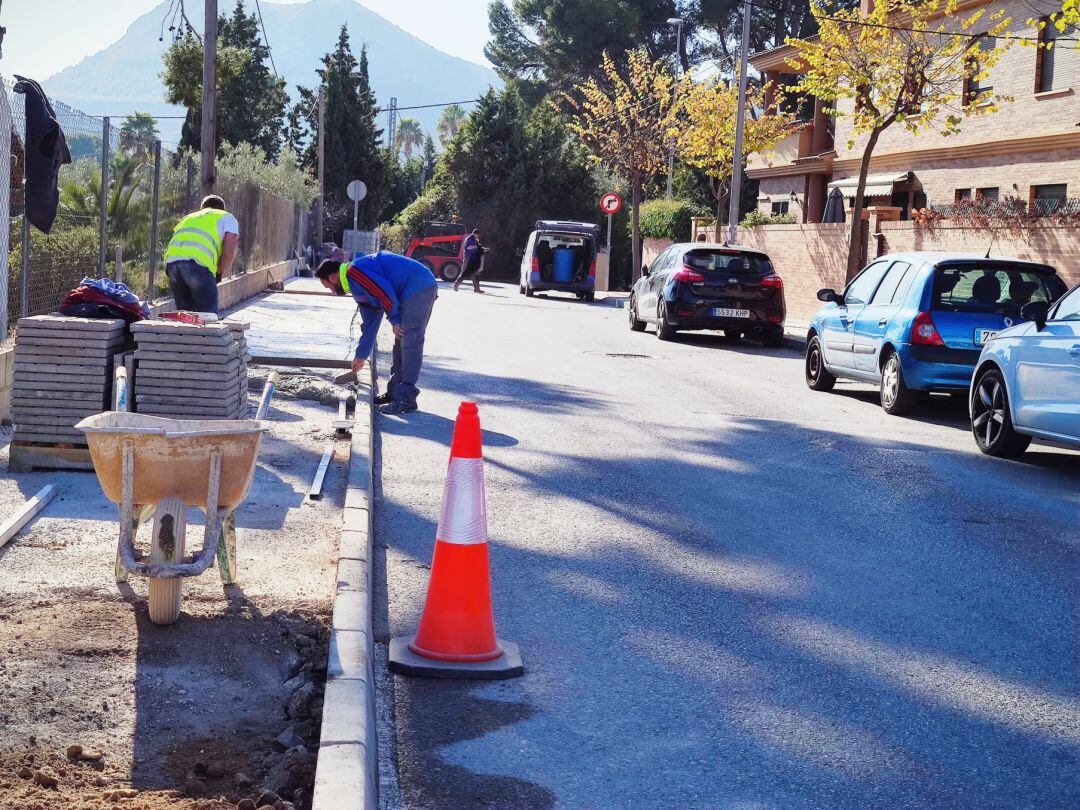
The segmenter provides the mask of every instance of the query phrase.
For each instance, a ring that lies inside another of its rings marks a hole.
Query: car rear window
[[[771,274],[773,270],[770,260],[762,254],[727,251],[705,248],[696,248],[685,252],[683,259],[684,263],[690,268],[701,271],[723,272],[736,274],[740,273]]]
[[[537,243],[546,242],[552,249],[564,247],[579,247],[584,245],[591,244],[591,238],[584,235],[553,233],[551,232],[542,232],[538,234]]]
[[[959,312],[990,312],[1018,316],[1021,306],[1032,301],[1052,302],[1065,291],[1065,283],[1049,271],[1038,271],[1029,267],[999,263],[974,263],[935,268],[932,309]]]

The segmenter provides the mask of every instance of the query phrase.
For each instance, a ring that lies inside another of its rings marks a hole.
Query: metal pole
[[[109,192],[109,159],[111,134],[110,129],[110,119],[106,115],[103,119],[102,129],[103,139],[100,161],[100,173],[101,177],[99,207],[99,244],[98,277],[105,277],[105,271],[107,240],[107,203]]]
[[[737,226],[739,218],[743,173],[743,144],[747,87],[747,70],[752,0],[743,0],[742,32],[740,62],[738,103],[734,152],[734,163],[729,205],[728,244],[734,244],[737,240]]]
[[[205,0],[204,21],[205,28],[203,43],[204,48],[203,59],[201,127],[200,141],[201,145],[201,186],[203,196],[213,193],[216,181],[215,165],[216,147],[216,52],[218,21],[217,0]]]
[[[123,283],[123,247],[118,243],[115,247],[114,281],[117,283]]]
[[[319,194],[317,204],[315,244],[320,246],[323,241],[324,227],[324,201],[325,197],[324,180],[324,150],[325,146],[324,131],[325,97],[324,88],[320,87],[318,103],[318,188]]]
[[[186,180],[184,204],[184,211],[186,213],[194,209],[194,163],[190,154],[186,159]]]
[[[15,161],[10,160],[0,164],[0,185],[0,192],[2,203],[0,207],[0,342],[8,337],[9,329],[9,283],[12,269],[9,264],[10,248],[10,217],[11,213],[10,192],[14,184],[11,176]],[[11,155],[11,144],[13,116],[7,94],[4,92],[0,94],[0,154]],[[25,142],[25,132],[22,133]]]
[[[359,201],[354,199],[354,207],[353,230],[354,232],[358,230],[358,213]]]
[[[675,29],[675,62],[679,67],[679,76],[683,75],[683,22],[679,18],[679,22]],[[672,177],[675,173],[675,144],[667,152],[667,200],[672,200]]]
[[[613,216],[610,212],[607,215],[607,249],[610,258],[612,241],[612,226]]]
[[[30,251],[31,247],[29,225],[24,209],[22,228],[22,261],[20,285],[20,317],[26,317],[29,313],[29,287],[30,265]]]
[[[159,213],[160,189],[161,142],[156,140],[153,146],[153,157],[154,163],[152,193],[151,224],[150,237],[150,257],[146,298],[151,301],[155,296],[155,282],[158,265],[158,246],[160,220]]]

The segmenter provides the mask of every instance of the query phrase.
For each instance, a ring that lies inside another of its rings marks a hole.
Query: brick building
[[[899,207],[901,219],[907,219],[911,208],[948,205],[961,198],[982,195],[987,199],[1021,198],[1034,210],[1051,211],[1065,198],[1080,198],[1080,56],[1075,31],[1060,35],[1051,25],[1041,33],[1026,21],[1044,9],[1047,14],[1060,5],[1044,0],[973,0],[961,6],[966,10],[989,5],[989,11],[1003,10],[1012,21],[1007,33],[1028,37],[1059,40],[1054,48],[1037,48],[1014,41],[977,89],[1011,97],[997,113],[965,119],[958,134],[946,138],[930,130],[915,136],[898,124],[882,133],[872,158],[865,197],[867,205]],[[811,98],[791,99],[801,117],[773,154],[749,156],[747,175],[759,181],[758,209],[763,213],[788,213],[801,222],[820,222],[830,188],[839,187],[852,207],[865,136],[852,138],[850,117],[829,115],[822,101]],[[751,56],[750,62],[765,78],[779,86],[795,85],[798,73],[787,61],[798,57],[796,50],[787,45]]]

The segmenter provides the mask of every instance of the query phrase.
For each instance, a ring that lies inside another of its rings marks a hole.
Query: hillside
[[[293,94],[296,83],[314,87],[317,78],[314,72],[322,55],[335,45],[341,24],[347,24],[357,53],[362,42],[367,44],[372,85],[380,105],[386,107],[393,96],[401,106],[474,98],[499,80],[492,70],[446,54],[429,45],[352,0],[312,0],[305,4],[262,3],[265,25],[277,66]],[[170,40],[158,42],[159,29],[168,4],[163,4],[134,21],[121,40],[42,82],[49,95],[94,115],[122,115],[138,109],[160,116],[183,114],[183,109],[162,103],[163,91],[160,79],[161,57]],[[428,109],[402,113],[416,117],[428,131],[433,133],[440,109]],[[181,121],[163,120],[160,126],[164,141],[178,140]],[[223,0],[220,5],[223,14],[231,13],[234,3]]]

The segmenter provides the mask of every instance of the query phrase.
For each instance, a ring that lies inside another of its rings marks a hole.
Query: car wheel
[[[595,299],[595,292],[588,292],[584,294],[584,301],[592,303]]]
[[[761,340],[763,346],[767,348],[781,348],[784,344],[784,337],[782,331],[770,330],[763,333]]]
[[[629,324],[630,330],[636,332],[640,332],[644,331],[646,327],[646,323],[637,317],[637,307],[635,298],[631,297],[628,302]]]
[[[890,415],[902,415],[910,412],[914,407],[918,398],[918,393],[909,388],[904,380],[902,368],[898,355],[894,352],[890,354],[883,367],[880,388],[880,399],[883,410]]]
[[[519,294],[523,294],[522,295],[526,294],[526,285],[520,283],[519,288]]]
[[[979,377],[974,387],[971,402],[971,426],[974,437],[979,448],[984,454],[1002,457],[1014,457],[1024,453],[1032,439],[1015,431],[1012,424],[1007,395],[1003,377],[997,368],[989,368]]]
[[[723,337],[727,342],[736,343],[742,338],[742,334],[739,330],[725,329],[723,332]]]
[[[836,376],[829,372],[824,363],[820,339],[815,335],[808,343],[805,359],[805,378],[807,386],[812,390],[819,391],[829,391],[833,389],[837,380]]]
[[[535,293],[533,289],[527,285],[524,290],[524,294],[528,297],[533,297]]]
[[[453,262],[448,262],[441,266],[440,275],[444,281],[452,282],[456,280],[461,273],[461,269],[459,265]]]
[[[661,298],[658,304],[657,315],[656,334],[658,338],[663,341],[667,341],[672,340],[678,331],[672,326],[668,320],[665,300]]]

